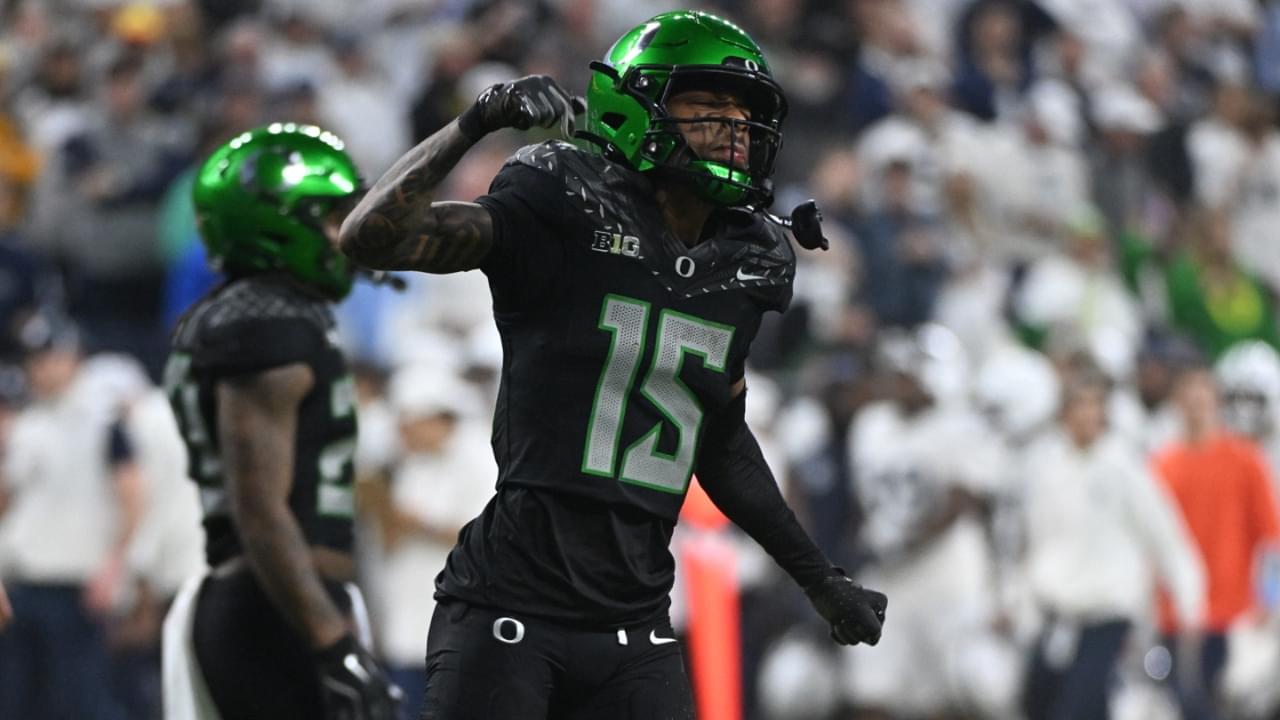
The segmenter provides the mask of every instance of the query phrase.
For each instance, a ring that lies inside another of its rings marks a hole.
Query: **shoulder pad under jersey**
[[[253,277],[234,281],[201,302],[180,324],[175,334],[175,347],[192,354],[194,367],[217,372],[235,372],[255,370],[307,360],[327,345],[335,322],[328,302],[310,296],[284,283]]]
[[[538,144],[523,147],[507,161],[507,165],[517,164],[535,168],[553,177],[560,185],[570,205],[587,215],[598,219],[601,229],[622,231],[625,223],[635,224],[631,207],[625,198],[633,192],[651,192],[651,187],[640,173],[564,141],[551,140]]]

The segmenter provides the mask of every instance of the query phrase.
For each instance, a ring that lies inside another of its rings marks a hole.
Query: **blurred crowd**
[[[822,209],[831,251],[802,254],[792,309],[768,318],[751,355],[749,419],[798,514],[827,554],[891,599],[883,644],[838,652],[797,591],[751,543],[725,529],[741,592],[741,693],[745,718],[1144,718],[1275,718],[1280,711],[1280,362],[1280,0],[721,0],[687,3],[737,20],[762,46],[791,102],[775,184],[778,215],[812,196]],[[0,0],[0,570],[19,620],[0,633],[0,718],[19,687],[94,698],[101,718],[159,718],[159,633],[166,602],[202,561],[198,503],[159,383],[169,329],[184,309],[216,281],[196,234],[190,197],[192,167],[216,144],[265,121],[313,122],[340,135],[369,182],[498,80],[544,72],[581,94],[592,61],[622,32],[677,3],[650,0]],[[339,309],[342,339],[359,371],[361,549],[378,651],[409,690],[420,685],[433,578],[461,526],[488,500],[495,471],[487,437],[501,355],[483,275],[409,276],[403,293],[363,283]],[[475,199],[514,148],[544,136],[501,132],[471,151],[449,178],[444,199]],[[678,583],[674,608],[683,627],[697,622]],[[677,557],[703,530],[677,532]]]

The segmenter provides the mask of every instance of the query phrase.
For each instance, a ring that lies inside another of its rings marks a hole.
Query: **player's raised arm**
[[[342,223],[339,248],[359,264],[375,269],[446,273],[477,268],[492,246],[492,224],[488,211],[475,203],[433,201],[439,186],[469,148],[488,133],[505,127],[524,129],[560,124],[566,135],[571,135],[576,101],[547,76],[535,75],[492,86],[483,92],[469,110],[402,156],[377,182]]]

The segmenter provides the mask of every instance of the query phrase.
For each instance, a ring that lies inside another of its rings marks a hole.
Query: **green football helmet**
[[[332,299],[341,299],[351,290],[354,269],[345,256],[333,249],[324,234],[323,223],[333,213],[348,210],[358,198],[361,185],[358,172],[338,136],[314,126],[294,123],[275,123],[239,134],[213,152],[199,169],[192,191],[198,227],[213,267],[230,274],[252,274],[275,271],[284,272]]]
[[[736,25],[706,12],[675,11],[661,14],[624,34],[607,53],[605,62],[591,62],[592,76],[587,93],[587,123],[580,136],[595,145],[602,154],[642,172],[661,167],[687,176],[702,198],[719,206],[768,206],[772,200],[771,179],[775,160],[782,143],[781,126],[787,110],[786,100],[757,44]],[[692,121],[672,119],[666,108],[667,99],[680,92],[694,89],[729,91],[738,94],[751,112],[750,120],[723,118],[733,132],[745,126],[749,137],[747,163],[721,162],[695,156],[679,127]]]

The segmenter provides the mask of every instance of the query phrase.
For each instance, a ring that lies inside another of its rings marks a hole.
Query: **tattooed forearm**
[[[432,203],[425,199],[425,206],[402,212],[394,205],[385,210],[372,210],[355,232],[343,236],[343,251],[361,265],[376,269],[399,270],[419,270],[437,273],[453,272],[477,267],[489,250],[491,242],[491,221],[487,210],[473,203],[451,202]]]
[[[340,249],[359,264],[373,269],[410,270],[445,273],[477,267],[488,252],[492,241],[492,225],[488,212],[478,204],[459,202],[432,202],[440,184],[472,144],[457,128],[455,121],[413,148],[382,176],[344,221],[340,235]]]

